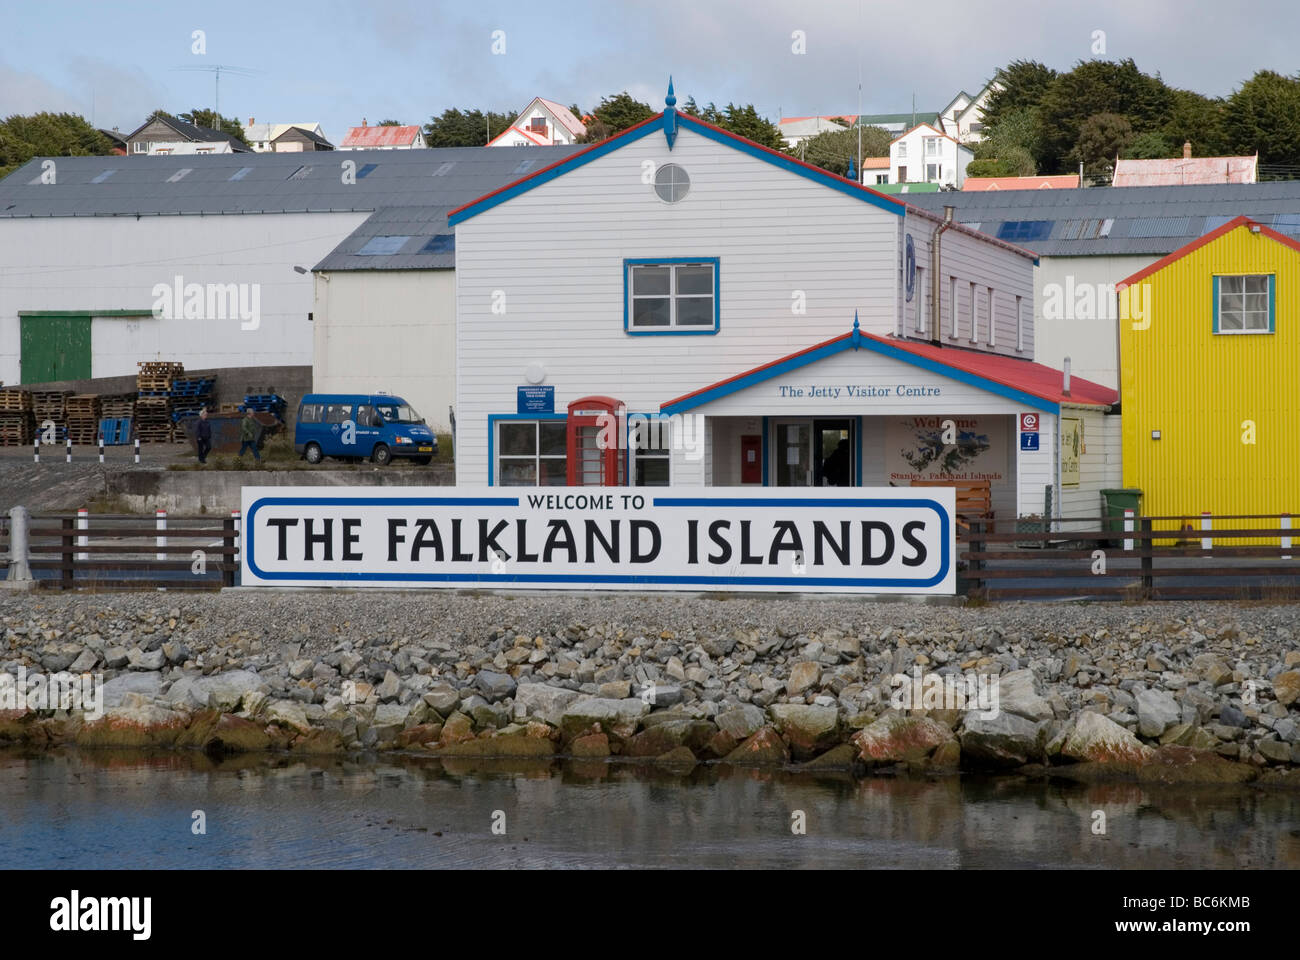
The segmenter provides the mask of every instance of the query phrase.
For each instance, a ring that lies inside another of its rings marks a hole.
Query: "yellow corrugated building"
[[[1123,281],[1119,295],[1124,486],[1143,489],[1142,514],[1186,518],[1180,526],[1199,526],[1202,512],[1220,515],[1300,513],[1300,242],[1241,216]],[[1215,528],[1276,527],[1280,521],[1214,521]],[[1157,522],[1156,529],[1176,526]]]

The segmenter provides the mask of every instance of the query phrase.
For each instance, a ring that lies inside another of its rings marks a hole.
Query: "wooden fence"
[[[987,599],[1065,598],[1158,599],[1235,599],[1300,600],[1300,543],[1293,547],[1290,515],[1224,515],[1207,518],[1204,528],[1188,529],[1184,517],[1078,518],[1056,521],[974,520],[962,540],[970,595]]]
[[[30,519],[28,556],[32,575],[42,588],[75,589],[124,589],[213,590],[235,585],[239,550],[239,516],[124,516],[81,513],[33,515]],[[0,579],[8,562],[10,544],[8,516],[0,519]]]

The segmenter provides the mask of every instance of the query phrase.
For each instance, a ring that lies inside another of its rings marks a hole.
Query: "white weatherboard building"
[[[1065,490],[1053,503],[1068,515],[1095,515],[1099,488],[1118,484],[1118,423],[1106,414],[1115,392],[1033,363],[1033,255],[675,112],[671,90],[664,113],[451,213],[457,252],[457,482],[468,485],[907,485],[914,479],[988,479],[998,517],[1043,513],[1046,486]],[[600,414],[618,412],[618,444],[600,442]],[[1069,453],[1057,444],[1058,424],[1067,429]],[[940,284],[933,283],[937,243]]]
[[[974,159],[974,152],[929,123],[921,123],[899,136],[890,144],[890,178],[888,182],[892,184],[915,183],[935,183],[960,189],[965,179],[966,166]]]

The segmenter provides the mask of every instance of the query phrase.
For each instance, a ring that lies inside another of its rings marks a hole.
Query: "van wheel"
[[[430,464],[433,458],[430,456],[422,456],[418,457],[412,458],[413,463],[420,466],[426,466]]]
[[[323,458],[322,450],[318,443],[311,442],[305,447],[304,456],[307,462],[314,465],[320,463]]]
[[[390,464],[391,459],[391,454],[387,445],[381,443],[376,445],[373,451],[371,460],[376,464],[382,466]]]

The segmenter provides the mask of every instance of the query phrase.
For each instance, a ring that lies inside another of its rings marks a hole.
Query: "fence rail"
[[[1233,599],[1300,600],[1300,550],[1289,514],[1175,517],[1137,517],[1129,514],[1124,517],[1094,517],[1061,519],[973,520],[961,539],[969,595],[986,599],[1107,598],[1141,600],[1164,599]],[[1242,521],[1260,522],[1255,527]]]
[[[152,521],[137,515],[42,514],[30,517],[27,533],[27,567],[41,588],[70,589],[214,590],[235,585],[239,567],[240,527],[238,516],[169,516],[160,511]],[[0,569],[9,567],[12,540],[8,516],[0,519]]]

